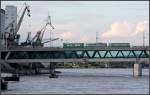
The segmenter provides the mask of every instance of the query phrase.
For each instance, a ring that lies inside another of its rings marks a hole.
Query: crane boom
[[[42,42],[45,43],[46,43],[54,41],[60,39],[58,38],[54,38],[56,39],[51,39],[48,41]]]
[[[18,23],[17,24],[16,29],[15,27],[16,35],[19,30],[24,17],[26,10],[27,10],[29,18],[30,16],[30,11],[29,7],[25,2],[25,7],[23,12],[20,18]]]
[[[46,26],[49,24],[47,24],[42,28],[40,37],[41,41],[44,35],[44,33],[46,29]]]

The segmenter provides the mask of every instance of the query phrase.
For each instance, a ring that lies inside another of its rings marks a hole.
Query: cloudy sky
[[[107,43],[114,42],[124,42],[131,43],[131,45],[142,45],[142,43],[143,31],[145,34],[145,43],[148,44],[149,42],[149,2],[147,1],[92,1],[26,1],[27,4],[30,5],[31,13],[31,17],[29,18],[26,14],[25,16],[20,29],[18,33],[22,35],[21,36],[20,42],[25,41],[27,34],[27,32],[31,32],[33,37],[35,35],[38,30],[39,30],[45,25],[48,14],[48,13],[51,15],[52,19],[52,23],[55,27],[54,31],[50,28],[52,27],[47,27],[47,29],[44,35],[44,39],[46,39],[50,37],[50,31],[52,30],[52,38],[56,38],[58,37],[64,40],[59,40],[52,43],[54,45],[59,45],[63,42],[96,42],[96,33],[97,31],[98,42],[103,42]],[[19,17],[22,12],[22,8],[25,1],[2,1],[1,4],[4,10],[6,5],[12,5],[17,6],[18,10],[18,13]],[[49,45],[49,42],[48,44],[45,45]]]

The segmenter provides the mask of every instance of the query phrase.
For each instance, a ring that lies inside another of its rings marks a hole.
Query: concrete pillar
[[[32,63],[29,63],[29,75],[32,75]]]
[[[142,76],[142,65],[137,63],[135,63],[133,69],[133,76],[136,77]]]
[[[55,63],[52,63],[51,61],[50,66],[50,74],[53,73],[54,73],[55,69]]]
[[[56,76],[55,70],[56,66],[55,68],[56,64],[51,62],[50,65],[50,73],[49,78],[57,78],[58,76],[57,74]]]

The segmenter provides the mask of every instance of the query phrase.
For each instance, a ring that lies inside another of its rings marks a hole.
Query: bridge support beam
[[[134,77],[138,77],[142,76],[142,65],[138,63],[135,63],[133,67],[133,75]]]

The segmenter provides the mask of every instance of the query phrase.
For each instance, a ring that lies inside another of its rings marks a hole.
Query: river
[[[149,92],[149,69],[143,69],[142,72],[142,77],[138,78],[134,78],[133,75],[132,69],[117,69],[107,68],[109,69],[103,68],[100,68],[96,69],[57,69],[58,71],[62,71],[58,78],[51,78],[51,80],[48,76],[48,74],[27,76],[21,76],[19,82],[12,82],[8,83],[8,89],[7,91],[3,91],[2,93],[9,94],[15,94],[22,93],[22,94],[26,93],[26,94],[30,93],[37,94],[35,93],[46,94],[48,93],[53,94],[148,94]]]

